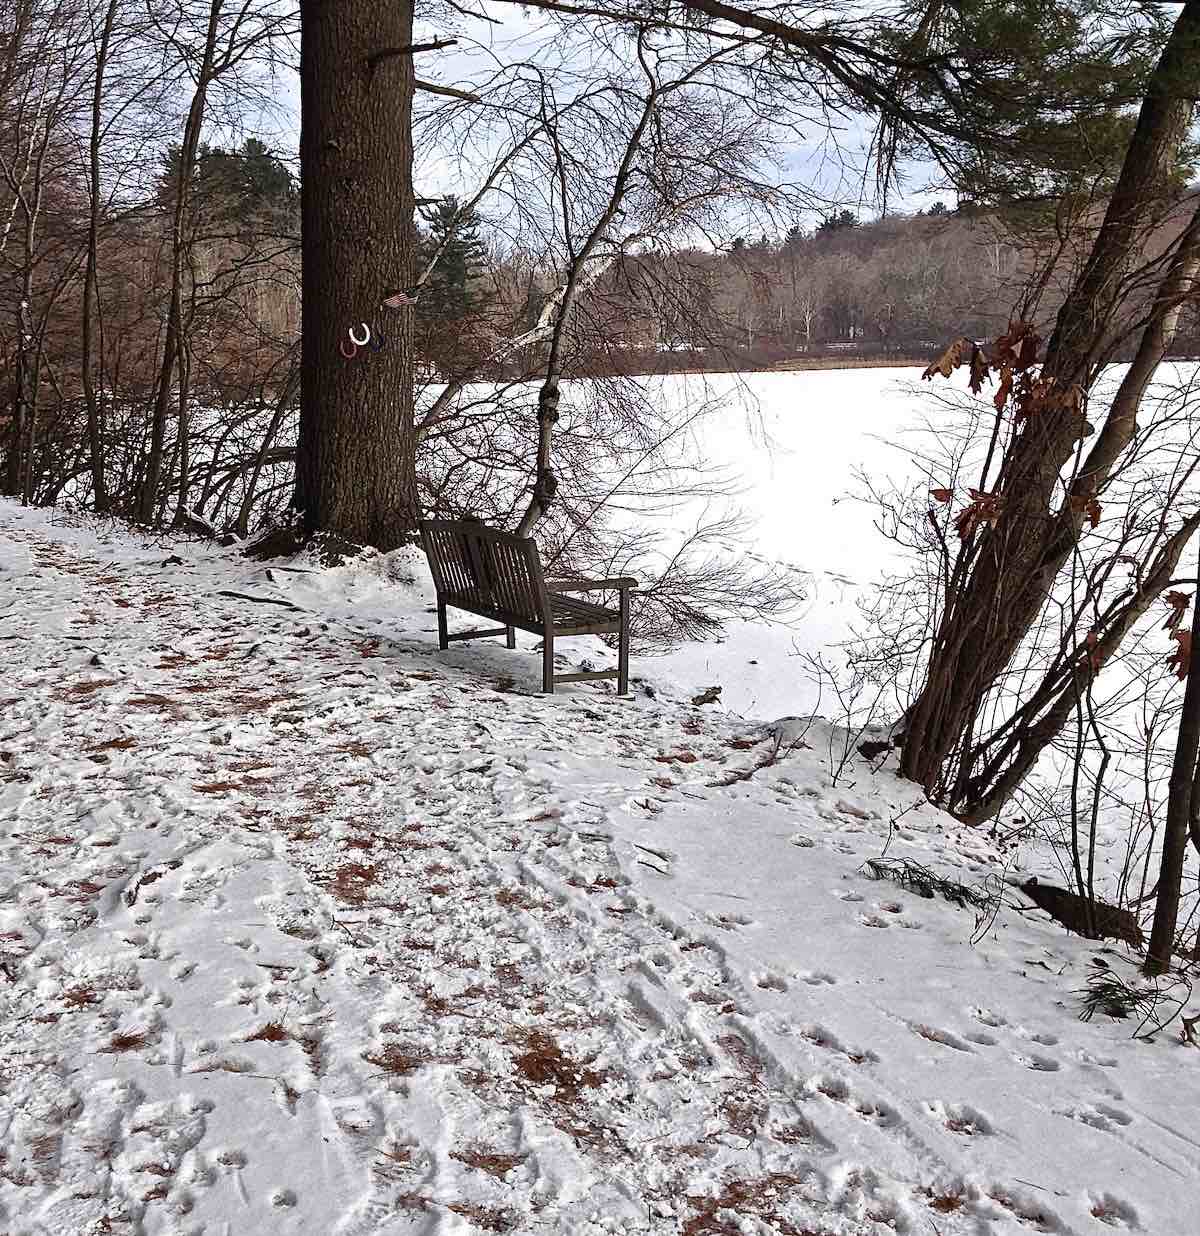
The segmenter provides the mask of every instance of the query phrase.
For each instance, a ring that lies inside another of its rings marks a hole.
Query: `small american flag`
[[[399,309],[404,307],[413,306],[417,303],[417,297],[409,290],[400,290],[384,298],[382,302],[383,306],[389,309]]]

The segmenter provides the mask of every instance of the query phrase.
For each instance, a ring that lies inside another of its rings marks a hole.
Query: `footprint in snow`
[[[834,895],[844,902],[851,903],[859,903],[864,900],[863,896],[857,892],[851,891],[834,890]]]
[[[1004,1017],[986,1008],[974,1008],[971,1015],[981,1023],[992,1028],[1000,1028],[1007,1027],[1009,1023]]]
[[[884,929],[888,928],[890,924],[888,920],[877,914],[859,914],[857,919],[863,926]]]
[[[1086,1050],[1080,1050],[1077,1054],[1077,1059],[1084,1064],[1094,1065],[1106,1068],[1113,1068],[1118,1067],[1119,1063],[1116,1057],[1106,1056],[1097,1056]]]
[[[1059,1042],[1058,1037],[1052,1034],[1046,1033],[1030,1033],[1022,1028],[1017,1028],[1016,1033],[1022,1037],[1027,1038],[1032,1042],[1042,1046],[1056,1046]]]
[[[917,1035],[931,1042],[948,1047],[960,1052],[969,1053],[973,1051],[972,1047],[964,1040],[951,1032],[922,1023],[909,1023],[909,1028]]]
[[[744,927],[754,925],[754,919],[738,914],[722,914],[718,915],[708,914],[705,919],[711,924],[724,930],[731,931]]]
[[[925,1108],[931,1117],[940,1121],[948,1131],[961,1136],[989,1136],[995,1133],[993,1125],[987,1116],[969,1104],[947,1103],[935,1100],[925,1102]]]
[[[877,1063],[880,1057],[871,1051],[850,1049],[831,1031],[819,1024],[809,1024],[798,1028],[798,1033],[815,1046],[840,1054],[853,1064]]]
[[[1033,1071],[1046,1072],[1058,1072],[1062,1066],[1054,1059],[1034,1053],[1027,1054],[1021,1053],[1012,1053],[1014,1061]]]
[[[1132,1124],[1132,1118],[1128,1113],[1106,1104],[1099,1103],[1092,1105],[1055,1109],[1055,1114],[1078,1121],[1090,1127],[1109,1132],[1115,1132]]]
[[[836,985],[838,981],[836,977],[824,971],[799,971],[793,976],[811,986]]]
[[[1064,1230],[1062,1223],[1055,1214],[1022,1191],[1013,1190],[1001,1185],[996,1185],[987,1191],[987,1197],[1021,1222],[1037,1231],[1048,1232],[1058,1232]]]
[[[898,1112],[886,1103],[865,1099],[856,1095],[844,1080],[834,1075],[819,1075],[808,1082],[809,1088],[834,1102],[842,1104],[863,1121],[882,1127],[895,1127],[904,1123]]]
[[[789,1124],[776,1126],[769,1131],[771,1137],[787,1146],[802,1146],[818,1149],[826,1154],[837,1150],[836,1145],[813,1125],[810,1121],[802,1117],[798,1117]]]
[[[844,1047],[836,1035],[822,1025],[815,1023],[799,1027],[800,1035],[816,1046],[836,1052],[844,1052]]]
[[[1129,1203],[1109,1193],[1090,1196],[1090,1215],[1111,1228],[1130,1230],[1142,1230],[1136,1209]]]

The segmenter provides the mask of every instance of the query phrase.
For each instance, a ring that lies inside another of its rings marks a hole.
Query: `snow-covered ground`
[[[919,803],[917,790],[845,752],[846,736],[821,723],[772,726],[691,704],[660,661],[633,665],[646,678],[623,700],[605,682],[538,696],[540,660],[524,636],[516,653],[488,640],[438,651],[425,564],[408,552],[327,571],[302,561],[265,567],[211,546],[137,537],[104,522],[0,504],[0,1233],[66,1236],[376,1236],[406,1233],[778,1233],[782,1236],[1134,1231],[1179,1236],[1195,1231],[1200,1053],[1169,1032],[1136,1042],[1130,1022],[1079,1021],[1077,996],[1095,957],[1132,974],[1129,955],[1066,936],[1011,888],[994,920],[866,878],[865,859],[910,858],[975,887],[1040,863]],[[598,642],[578,640],[567,655],[603,660]]]

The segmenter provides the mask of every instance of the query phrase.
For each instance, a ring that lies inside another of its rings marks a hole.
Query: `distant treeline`
[[[1066,281],[1079,259],[1074,247],[1064,248],[1047,270],[1036,265],[1041,237],[1031,222],[935,206],[930,212],[861,223],[851,211],[841,211],[811,233],[794,227],[783,239],[740,239],[724,252],[686,251],[670,255],[629,257],[607,275],[585,323],[592,342],[579,361],[589,371],[763,368],[838,358],[846,364],[925,356],[961,334],[982,339],[1003,333],[1013,313],[1030,313],[1046,334],[1052,327]],[[1174,356],[1200,355],[1200,304],[1185,304]],[[1077,245],[1089,230],[1080,228]]]

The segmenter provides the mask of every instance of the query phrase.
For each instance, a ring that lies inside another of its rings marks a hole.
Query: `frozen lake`
[[[850,636],[858,602],[895,560],[896,548],[877,528],[878,508],[862,499],[863,487],[855,473],[865,470],[880,487],[920,480],[919,468],[897,444],[917,442],[931,406],[928,387],[920,389],[918,370],[906,368],[715,376],[706,379],[710,390],[723,382],[730,392],[727,412],[708,418],[697,433],[697,451],[706,460],[723,463],[739,482],[736,503],[753,528],[745,548],[758,557],[792,566],[805,573],[807,600],[786,625],[731,621],[721,642],[692,643],[645,665],[651,671],[668,665],[672,674],[697,689],[720,683],[724,706],[743,715],[771,717],[826,709],[800,660],[803,653],[837,654],[834,646]],[[694,502],[680,505],[677,514],[680,530],[690,527],[703,509]],[[684,390],[701,379],[675,377],[663,383]]]

